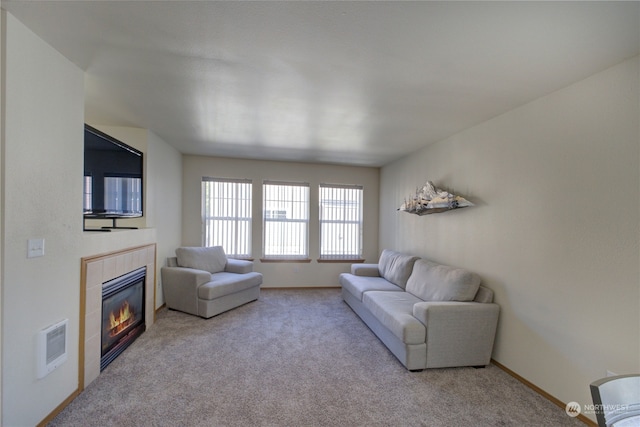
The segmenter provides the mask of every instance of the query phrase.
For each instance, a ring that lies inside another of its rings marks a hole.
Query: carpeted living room
[[[339,289],[269,289],[262,291],[260,299],[209,319],[165,309],[159,311],[156,324],[102,372],[96,381],[50,422],[48,426],[137,426],[141,425],[232,426],[482,426],[510,425],[561,426],[584,425],[581,421],[567,416],[564,410],[494,365],[478,369],[471,367],[426,370],[412,373],[402,366],[341,298]]]
[[[640,373],[640,122],[640,1],[539,2],[495,1],[100,1],[2,0],[0,12],[0,426],[291,426],[445,426],[597,425],[591,386],[597,380]],[[178,252],[224,249],[226,259],[189,275]],[[410,269],[392,261],[401,258],[412,262]]]

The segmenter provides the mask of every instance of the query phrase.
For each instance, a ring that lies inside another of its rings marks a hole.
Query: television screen
[[[116,139],[88,125],[85,125],[84,151],[84,215],[88,218],[103,218],[138,217],[143,215],[142,197],[143,165],[143,153]]]

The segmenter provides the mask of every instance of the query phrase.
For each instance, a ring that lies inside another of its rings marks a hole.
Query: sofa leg
[[[411,372],[417,372],[415,373],[419,372],[423,372],[425,370],[423,369],[416,369],[414,370],[408,370]]]
[[[484,365],[476,365],[478,366],[473,366],[474,369],[481,369],[487,367]]]

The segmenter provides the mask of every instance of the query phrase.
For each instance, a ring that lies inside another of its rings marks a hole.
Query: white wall
[[[46,44],[12,16],[7,14],[4,43],[5,75],[2,91],[5,97],[3,150],[2,251],[2,316],[2,424],[7,426],[36,425],[77,388],[78,374],[79,292],[79,267],[82,230],[82,183],[80,178],[83,166],[83,74],[78,68]],[[40,381],[36,376],[36,337],[40,330],[65,318],[69,320],[69,334],[68,361]],[[45,238],[45,257],[27,259],[27,242],[29,238]]]
[[[95,126],[145,153],[145,218],[118,221],[118,225],[128,225],[148,228],[107,233],[82,232],[82,188],[84,104],[83,73],[8,13],[2,12],[7,24],[2,27],[3,68],[2,95],[2,177],[2,243],[1,247],[2,321],[2,426],[36,425],[77,390],[80,282],[80,260],[82,256],[93,255],[127,247],[156,242],[159,261],[181,243],[181,154],[151,132],[143,129],[111,126]],[[64,318],[69,319],[69,353],[67,362],[43,379],[36,379],[36,338],[38,331]],[[28,238],[45,238],[45,257],[26,259]],[[160,283],[157,281],[156,307],[163,303]],[[98,221],[87,226],[100,226]]]
[[[183,225],[182,229],[183,245],[202,246],[201,189],[202,176],[253,179],[253,216],[252,245],[255,270],[264,274],[263,287],[316,287],[339,286],[338,277],[340,272],[349,271],[350,264],[316,263],[319,253],[318,222],[318,184],[324,183],[360,184],[364,186],[364,258],[374,263],[378,256],[378,222],[379,168],[353,167],[288,162],[260,161],[196,156],[183,156]],[[309,246],[311,263],[263,263],[258,260],[262,255],[262,183],[265,179],[306,182],[310,183],[310,217]]]
[[[157,229],[156,276],[156,308],[164,304],[160,270],[168,256],[175,256],[175,248],[181,245],[182,215],[182,155],[152,132],[149,132],[147,159],[146,182],[147,200],[147,226]]]
[[[495,292],[502,311],[493,358],[565,403],[590,404],[589,383],[605,375],[607,369],[620,374],[640,371],[640,339],[639,206],[640,202],[639,69],[637,57],[419,151],[381,169],[380,246],[413,253],[433,260],[477,271]],[[420,217],[394,210],[427,179],[476,203],[475,207]]]

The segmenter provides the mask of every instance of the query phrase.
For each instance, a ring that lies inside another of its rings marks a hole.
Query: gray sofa
[[[208,318],[255,300],[259,298],[262,281],[262,274],[253,271],[253,265],[251,261],[231,259],[227,257],[222,247],[183,247],[176,249],[176,257],[167,258],[167,265],[161,268],[162,283],[165,302],[168,308]]]
[[[484,366],[490,363],[500,307],[493,302],[493,291],[481,285],[481,278],[474,273],[385,249],[381,254],[378,264],[352,264],[350,273],[342,273],[339,279],[342,286],[342,298],[358,315],[408,370],[422,370],[428,368],[471,366]]]

